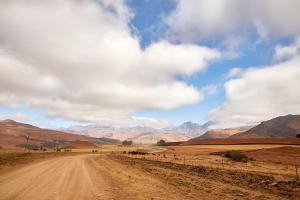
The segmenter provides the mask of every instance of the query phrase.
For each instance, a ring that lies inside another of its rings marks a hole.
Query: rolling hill
[[[42,145],[50,148],[54,146],[59,145],[65,144],[71,141],[76,141],[76,140],[93,142],[94,143],[119,143],[119,141],[111,139],[105,138],[97,138],[80,135],[67,133],[65,132],[40,128],[32,125],[21,123],[9,119],[7,120],[0,121],[0,146],[4,148],[20,148],[27,144],[27,139],[28,137],[28,146],[38,146]]]
[[[248,128],[234,128],[230,129],[221,129],[209,130],[202,135],[198,137],[191,139],[191,141],[200,140],[208,139],[219,138],[227,138],[235,134],[239,133],[243,131],[248,130]]]
[[[263,122],[247,131],[236,134],[230,137],[234,138],[260,138],[277,137],[281,138],[286,137],[296,137],[296,135],[300,133],[300,115],[285,115],[287,116],[282,116],[266,121]]]

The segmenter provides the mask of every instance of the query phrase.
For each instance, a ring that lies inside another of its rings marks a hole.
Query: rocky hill
[[[233,136],[230,137],[237,138],[256,138],[277,137],[296,137],[296,135],[300,133],[300,115],[285,115],[287,116],[282,116],[266,121],[263,122],[247,131],[233,135]]]

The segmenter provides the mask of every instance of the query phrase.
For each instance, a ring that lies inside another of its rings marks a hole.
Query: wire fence
[[[227,169],[240,171],[253,172],[257,172],[270,175],[276,175],[276,174],[288,176],[295,179],[299,180],[299,166],[295,165],[282,164],[276,163],[266,162],[253,160],[245,162],[237,162],[221,156],[213,155],[185,155],[181,154],[159,153],[147,153],[142,155],[138,154],[134,155],[123,152],[120,152],[121,155],[133,158],[150,160],[164,162],[169,162],[178,164],[207,167],[221,169]]]

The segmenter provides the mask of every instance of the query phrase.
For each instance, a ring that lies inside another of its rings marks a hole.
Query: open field
[[[177,164],[171,162],[151,161],[153,160],[131,158],[120,156],[113,156],[113,160],[126,165],[127,169],[143,171],[150,175],[152,179],[158,179],[164,183],[163,191],[168,191],[165,196],[162,191],[161,196],[158,195],[157,199],[209,199],[286,199],[299,199],[300,184],[294,181],[277,183],[274,188],[274,178],[270,176],[247,172],[248,173],[242,173],[237,171],[218,169],[207,167],[197,167],[189,165]],[[143,191],[143,188],[141,188],[140,183],[133,180],[132,182],[137,190],[134,190],[138,196],[138,191]],[[145,183],[145,188],[151,187],[149,185],[150,180]],[[143,178],[142,174],[137,174],[139,178]],[[130,189],[131,185],[127,185],[126,190]],[[117,175],[113,174],[113,176],[121,176],[123,172],[120,172],[121,175]],[[175,196],[170,196],[169,192]],[[124,174],[128,175],[131,180],[130,174]]]
[[[299,158],[300,154],[300,146],[296,145],[192,145],[190,146],[167,146],[166,149],[159,153],[143,155],[127,155],[134,158],[144,158],[150,160],[154,160],[197,166],[201,166],[224,169],[228,169],[246,172],[250,171],[258,173],[273,175],[275,174],[287,176],[294,179],[296,176],[295,167],[297,166],[300,168]],[[228,150],[240,150],[253,159],[245,163],[246,162],[236,162],[219,155],[214,155],[214,153],[226,151]],[[273,154],[279,154],[276,156]]]
[[[288,146],[283,146],[285,147],[272,148],[266,149],[262,149],[250,151],[247,152],[247,154],[255,159],[255,160],[265,162],[270,162],[274,163],[292,165],[296,165],[300,166],[300,147],[297,148]]]

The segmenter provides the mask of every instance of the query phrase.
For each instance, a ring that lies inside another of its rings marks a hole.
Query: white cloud
[[[177,75],[189,76],[204,69],[208,62],[219,57],[219,52],[213,49],[189,44],[172,44],[166,41],[162,41],[154,43],[144,49],[140,47],[138,37],[132,34],[128,24],[133,14],[122,1],[112,1],[106,0],[96,1],[92,0],[84,1],[61,0],[41,1],[36,0],[22,1],[0,1],[0,104],[8,106],[24,106],[42,109],[49,116],[74,120],[110,123],[123,123],[130,120],[132,113],[142,109],[170,109],[198,102],[203,98],[200,91],[184,82],[176,80]]]
[[[242,34],[246,34],[250,33],[254,30],[259,35],[261,39],[267,39],[269,36],[276,37],[294,36],[300,34],[300,14],[299,9],[300,5],[300,1],[296,0],[243,0],[212,0],[208,1],[204,0],[176,0],[177,5],[175,10],[166,19],[167,24],[171,27],[172,33],[177,35],[177,39],[185,41],[209,39],[215,40],[216,37],[234,37]]]
[[[273,57],[273,61],[277,62],[280,61],[286,60],[291,58],[297,55],[298,54],[300,54],[300,38],[299,36],[296,40],[292,45],[288,46],[283,46],[279,45],[275,47],[275,55]]]
[[[204,96],[213,95],[217,93],[218,87],[219,86],[215,85],[211,84],[212,85],[208,85],[202,88],[201,90],[204,95]]]
[[[0,120],[11,119],[19,122],[30,123],[34,122],[32,117],[29,116],[22,113],[16,112],[17,113],[5,114],[0,113]]]
[[[300,84],[300,55],[298,51],[298,54],[289,59],[284,62],[260,68],[250,68],[244,71],[237,77],[235,77],[225,83],[226,99],[224,105],[216,109],[209,114],[209,119],[217,122],[215,127],[227,127],[248,125],[252,125],[258,122],[282,115],[291,114],[300,114],[300,106],[299,102],[300,98],[300,92],[299,88]],[[297,44],[292,44],[291,47],[285,47],[290,48]]]
[[[172,124],[169,120],[165,119],[158,119],[146,117],[131,116],[132,122],[129,124],[136,125],[141,125],[147,127],[161,128],[168,127],[172,126]]]
[[[242,74],[243,70],[244,69],[240,68],[234,67],[236,68],[232,68],[226,76],[227,79],[234,78],[235,78]]]

